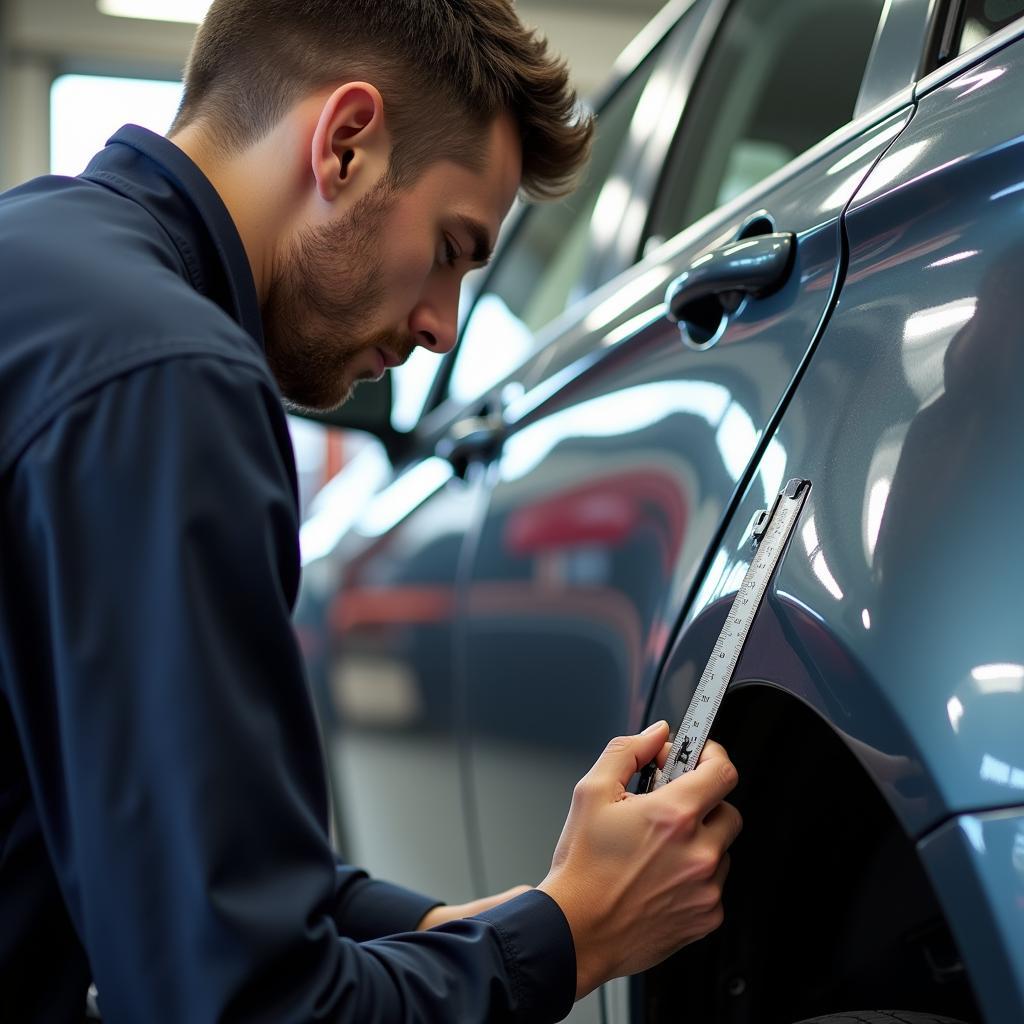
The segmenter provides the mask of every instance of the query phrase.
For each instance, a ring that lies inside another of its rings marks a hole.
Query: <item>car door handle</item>
[[[741,239],[705,253],[693,261],[688,269],[671,283],[666,293],[667,317],[671,322],[684,324],[693,319],[707,319],[707,310],[701,308],[710,299],[719,299],[725,313],[734,312],[744,297],[764,297],[778,290],[786,283],[793,266],[796,246],[795,234],[789,233],[773,233]]]
[[[504,418],[498,413],[488,415],[471,417],[458,421],[451,429],[448,435],[439,442],[436,449],[437,455],[451,463],[459,476],[464,475],[469,462],[486,460],[492,457],[500,448],[504,438],[505,428]]]

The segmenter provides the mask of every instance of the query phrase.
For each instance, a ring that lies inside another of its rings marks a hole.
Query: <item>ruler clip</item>
[[[810,481],[799,478],[792,478],[787,483],[785,487],[775,498],[770,508],[759,510],[754,516],[751,527],[752,543],[756,547],[764,536],[768,529],[783,498],[790,499],[795,499]]]

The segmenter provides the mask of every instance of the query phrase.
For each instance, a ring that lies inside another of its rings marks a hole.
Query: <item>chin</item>
[[[306,391],[300,394],[283,392],[284,401],[289,413],[315,415],[333,412],[346,403],[352,397],[356,384],[346,382],[342,388],[329,393],[322,391]]]

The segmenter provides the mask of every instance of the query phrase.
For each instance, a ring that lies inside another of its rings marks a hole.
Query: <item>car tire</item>
[[[921,1013],[906,1011],[886,1010],[852,1011],[816,1017],[798,1022],[798,1024],[966,1024],[966,1022],[930,1013]]]

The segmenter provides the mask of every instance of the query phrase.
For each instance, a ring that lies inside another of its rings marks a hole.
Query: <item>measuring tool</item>
[[[640,783],[640,792],[652,791],[696,767],[758,609],[798,518],[810,487],[810,481],[792,478],[776,498],[772,508],[758,512],[752,530],[757,550],[738,591],[691,702],[677,732],[663,770],[652,763],[645,770]]]

